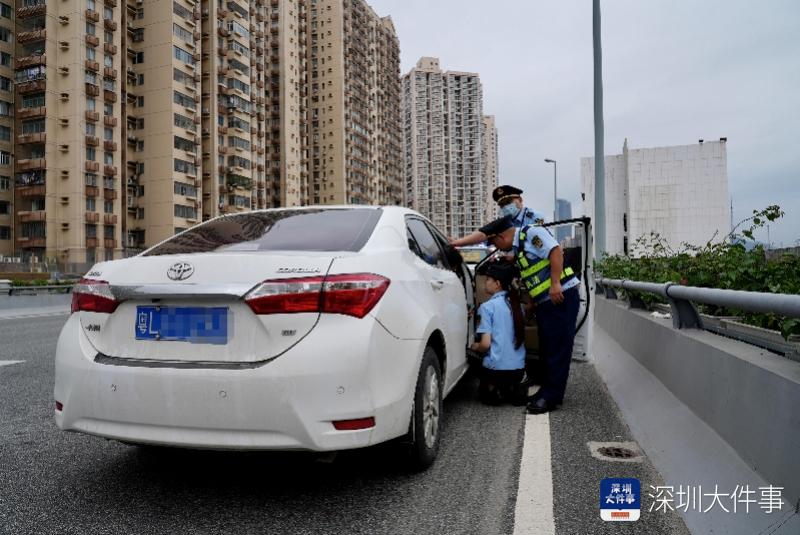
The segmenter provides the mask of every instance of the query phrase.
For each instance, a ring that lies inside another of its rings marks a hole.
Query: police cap
[[[492,196],[494,201],[498,203],[508,198],[512,198],[521,195],[524,191],[513,186],[507,185],[502,185],[497,187],[493,191]]]
[[[508,229],[513,227],[512,219],[508,216],[503,216],[485,225],[478,230],[486,235],[489,239],[499,234]]]

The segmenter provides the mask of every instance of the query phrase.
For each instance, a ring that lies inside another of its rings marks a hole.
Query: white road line
[[[515,513],[514,535],[553,535],[555,531],[553,511],[553,488],[551,464],[551,449],[549,415],[527,415],[526,419]]]
[[[3,366],[16,364],[26,362],[23,360],[0,360],[0,366]]]
[[[0,320],[25,319],[67,315],[70,313],[68,309],[63,311],[59,311],[44,313],[31,314],[5,315],[0,315]]]

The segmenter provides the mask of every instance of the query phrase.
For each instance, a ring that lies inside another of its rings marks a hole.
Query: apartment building
[[[411,71],[403,76],[402,97],[404,128],[404,170],[406,203],[431,219],[438,227],[451,236],[464,235],[481,226],[485,220],[490,199],[485,165],[487,148],[484,144],[484,121],[482,101],[482,88],[478,74],[454,71],[441,71],[438,58],[422,57]]]
[[[499,212],[496,203],[492,202],[492,192],[499,184],[498,153],[498,137],[495,119],[494,115],[484,115],[482,121],[483,130],[482,133],[482,154],[484,169],[484,177],[486,181],[485,189],[486,195],[484,221],[491,221],[495,219],[499,216]]]
[[[12,256],[14,249],[14,173],[12,156],[14,151],[14,68],[13,59],[15,55],[14,9],[10,3],[0,3],[0,256]]]
[[[0,255],[56,259],[66,268],[129,255],[213,216],[261,208],[313,204],[398,204],[402,202],[402,142],[400,134],[399,44],[390,18],[380,17],[362,0],[170,0],[58,0],[17,0],[15,5],[0,3]]]

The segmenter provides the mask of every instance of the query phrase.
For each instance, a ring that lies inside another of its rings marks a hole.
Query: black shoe
[[[537,399],[533,400],[527,405],[527,412],[530,414],[542,414],[553,411],[557,408],[557,405],[546,400],[542,398]]]

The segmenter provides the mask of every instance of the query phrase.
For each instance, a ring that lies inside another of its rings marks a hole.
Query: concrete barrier
[[[784,496],[791,508],[800,501],[800,364],[756,347],[697,329],[673,329],[671,320],[654,318],[646,311],[630,309],[625,303],[597,296],[594,321],[626,351],[648,370],[685,405],[708,425],[734,449],[744,462],[767,481],[785,488]]]
[[[0,310],[5,310],[39,308],[60,306],[69,307],[71,302],[71,294],[42,294],[34,295],[0,295]]]

